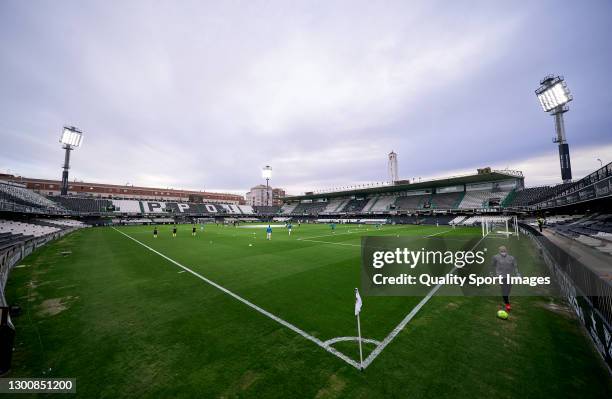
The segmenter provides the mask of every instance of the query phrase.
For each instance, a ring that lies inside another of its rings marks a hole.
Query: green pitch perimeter
[[[447,226],[387,226],[380,228],[339,225],[334,235],[327,225],[296,225],[290,238],[284,228],[275,228],[272,241],[266,241],[264,228],[238,228],[209,225],[192,238],[190,225],[182,225],[173,239],[170,226],[159,226],[159,238],[153,239],[152,227],[96,228],[81,230],[36,252],[11,273],[7,289],[8,302],[21,305],[24,314],[13,319],[17,332],[11,377],[76,377],[78,397],[200,398],[217,397],[357,397],[364,398],[391,397],[606,398],[612,394],[610,376],[569,310],[557,298],[515,298],[509,321],[496,319],[499,298],[432,297],[363,372],[351,365],[359,360],[358,345],[349,338],[330,345],[330,339],[355,336],[354,289],[360,282],[360,239],[362,235],[439,236],[467,236],[478,242],[481,230],[468,228],[451,229]],[[366,358],[423,299],[412,297],[365,297],[361,320],[363,337],[374,340],[364,346]],[[522,267],[541,267],[536,252],[527,239],[512,244]]]

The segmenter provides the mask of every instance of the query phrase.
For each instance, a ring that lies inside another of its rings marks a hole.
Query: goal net
[[[514,235],[518,237],[519,234],[518,229],[518,225],[516,216],[483,216],[481,219],[482,235],[483,237],[488,236],[509,237]]]

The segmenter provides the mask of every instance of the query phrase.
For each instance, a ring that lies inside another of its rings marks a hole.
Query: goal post
[[[489,236],[489,235],[508,238],[513,235],[518,237],[519,234],[518,229],[517,216],[481,216],[481,228],[483,237]]]

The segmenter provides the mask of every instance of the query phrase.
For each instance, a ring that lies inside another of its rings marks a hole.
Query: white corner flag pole
[[[362,303],[362,301],[359,292],[357,288],[355,288],[356,301],[355,306],[355,314],[357,318],[358,338],[359,345],[360,363],[360,369],[363,370],[363,363],[362,342],[360,324],[360,314]]]

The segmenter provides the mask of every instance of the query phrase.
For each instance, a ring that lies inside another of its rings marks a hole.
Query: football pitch
[[[495,319],[500,297],[364,297],[361,318],[365,368],[360,371],[353,289],[360,286],[361,236],[400,236],[423,242],[440,237],[467,239],[476,246],[497,247],[507,239],[481,236],[480,228],[439,226],[373,226],[339,225],[333,233],[328,225],[301,225],[289,236],[285,228],[274,228],[271,242],[265,239],[265,229],[260,225],[228,226],[207,225],[193,237],[190,225],[179,225],[177,237],[172,237],[172,225],[159,226],[159,236],[154,239],[152,226],[83,229],[36,251],[12,271],[7,287],[7,301],[22,306],[22,315],[13,319],[17,332],[11,377],[75,377],[78,397],[304,397],[308,398],[367,397],[501,397],[610,397],[612,390],[609,374],[571,312],[557,297],[514,297],[510,320]],[[528,238],[512,241],[513,253],[523,269],[543,267],[536,250]]]

